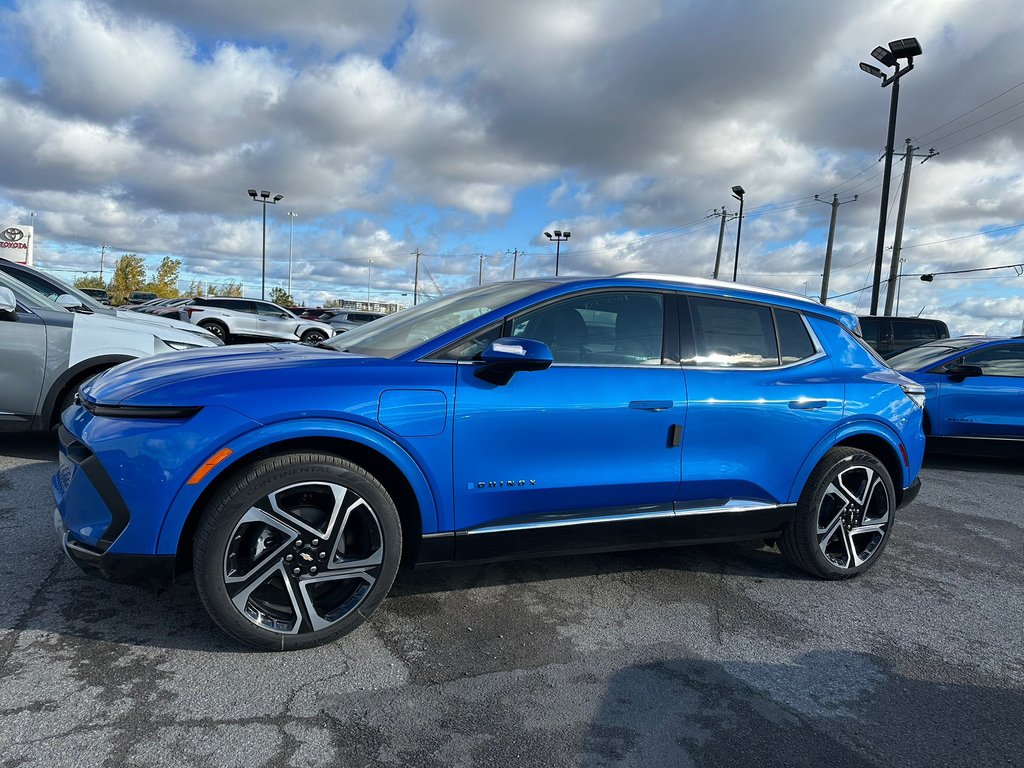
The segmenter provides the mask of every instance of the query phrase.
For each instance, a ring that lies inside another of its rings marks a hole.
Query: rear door
[[[941,402],[938,412],[942,421],[942,435],[967,437],[1003,437],[1024,438],[1024,341],[1012,340],[973,352],[956,361],[981,367],[983,375],[975,377],[968,377],[958,382],[943,375],[938,385]]]
[[[683,440],[681,498],[692,503],[713,506],[726,500],[751,500],[768,504],[787,503],[792,484],[803,461],[843,417],[845,390],[814,332],[810,320],[799,313],[752,302],[691,296],[681,312],[684,369],[688,400],[687,422]]]

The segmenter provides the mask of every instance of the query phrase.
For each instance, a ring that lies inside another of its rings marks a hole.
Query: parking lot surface
[[[787,566],[777,552],[752,543],[518,562],[405,573],[372,621],[332,646],[287,654],[249,653],[214,628],[188,582],[161,596],[87,578],[58,552],[49,486],[55,448],[50,438],[0,435],[0,766],[363,766],[533,766],[938,765],[1003,766],[1024,764],[1024,564],[1024,469],[1021,462],[930,457],[918,500],[901,514],[882,562],[866,576],[842,584],[817,582]]]

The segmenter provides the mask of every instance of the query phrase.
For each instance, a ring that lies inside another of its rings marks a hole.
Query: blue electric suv
[[[162,587],[191,570],[204,606],[219,626],[240,641],[268,649],[295,649],[329,641],[358,627],[384,599],[402,562],[418,564],[745,539],[775,539],[787,560],[819,578],[840,579],[863,573],[882,556],[898,509],[916,496],[923,453],[922,387],[890,369],[859,338],[856,317],[793,295],[714,281],[628,273],[614,277],[519,280],[477,287],[389,316],[314,347],[284,343],[180,353],[120,365],[81,387],[78,403],[63,413],[58,471],[54,477],[55,521],[65,551],[82,569],[116,581]]]

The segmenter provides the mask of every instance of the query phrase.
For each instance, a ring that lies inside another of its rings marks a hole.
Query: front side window
[[[779,366],[779,357],[771,309],[766,306],[736,301],[698,297],[690,297],[689,302],[695,346],[693,357],[682,361],[684,365],[697,366],[754,368]]]
[[[1024,344],[1011,344],[991,347],[966,355],[963,359],[964,364],[979,366],[985,376],[1024,377]]]
[[[516,318],[513,322],[512,335],[545,342],[551,350],[555,363],[577,363],[601,365],[660,365],[662,361],[664,314],[661,294],[646,292],[620,292],[605,291],[585,294],[550,304]]]

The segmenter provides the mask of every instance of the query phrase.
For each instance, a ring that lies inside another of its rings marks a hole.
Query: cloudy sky
[[[482,254],[484,280],[509,279],[516,250],[520,276],[554,273],[555,251],[543,231],[571,230],[561,254],[562,273],[598,274],[640,269],[710,277],[718,240],[717,208],[738,209],[729,189],[738,183],[747,191],[739,270],[741,281],[818,295],[831,207],[818,200],[840,199],[829,303],[865,312],[878,223],[889,90],[857,67],[876,45],[915,35],[925,51],[902,82],[897,141],[940,153],[925,163],[915,158],[902,253],[908,275],[1024,262],[1024,15],[1015,1],[917,0],[866,3],[607,0],[458,1],[325,0],[285,3],[262,0],[0,0],[0,222],[36,224],[37,263],[68,279],[99,267],[100,243],[109,244],[108,258],[136,251],[154,268],[164,254],[182,258],[184,276],[219,282],[242,279],[249,296],[260,295],[261,209],[245,193],[251,187],[285,196],[267,211],[268,288],[286,283],[291,222],[294,295],[305,304],[342,296],[381,299],[410,303],[415,251],[422,253],[421,289],[432,295],[477,283]],[[1024,277],[1004,269],[904,281],[899,312],[946,318],[954,332],[1021,333]],[[891,247],[903,163],[896,158],[886,248]],[[727,223],[723,272],[731,275],[737,223]]]

